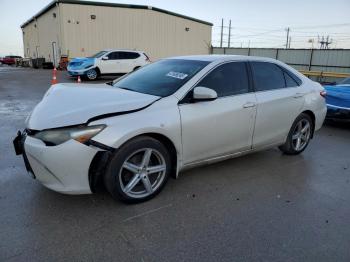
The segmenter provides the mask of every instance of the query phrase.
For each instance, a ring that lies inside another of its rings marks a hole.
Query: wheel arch
[[[89,173],[88,175],[90,188],[92,192],[97,192],[102,190],[104,186],[102,181],[110,158],[114,152],[110,151],[98,151],[92,161],[89,168]],[[172,165],[171,177],[177,178],[179,169],[179,162],[178,151],[175,146],[172,140],[163,134],[158,133],[154,132],[147,132],[145,133],[138,134],[128,139],[122,143],[119,147],[120,147],[132,140],[138,137],[143,136],[147,136],[157,140],[161,142],[167,149],[171,157]],[[115,149],[116,152],[119,149]]]
[[[101,72],[98,66],[96,66],[95,69],[99,77],[101,74]]]
[[[301,113],[308,115],[312,120],[312,131],[311,138],[313,138],[315,129],[316,119],[315,114],[310,110],[306,110]]]

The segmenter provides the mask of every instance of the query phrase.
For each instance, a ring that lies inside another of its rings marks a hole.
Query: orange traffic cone
[[[57,71],[55,67],[54,66],[53,73],[53,74],[51,82],[52,85],[57,84],[57,79],[56,75]]]
[[[82,82],[80,76],[78,76],[77,81],[79,83],[81,83]]]

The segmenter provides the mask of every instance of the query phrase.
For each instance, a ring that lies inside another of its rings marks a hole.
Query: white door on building
[[[56,42],[52,42],[52,60],[54,67],[57,67],[58,65],[59,60],[58,55],[57,45]]]

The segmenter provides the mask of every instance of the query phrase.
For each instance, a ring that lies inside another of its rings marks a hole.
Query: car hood
[[[330,106],[342,108],[350,108],[350,86],[348,85],[337,85],[335,86],[325,86],[326,92],[327,90],[326,101],[329,107]]]
[[[139,93],[118,88],[113,87],[106,84],[56,84],[50,88],[39,103],[34,109],[31,114],[27,119],[26,123],[28,129],[40,130],[82,124],[88,122],[89,119],[107,114],[120,113],[125,113],[143,108],[151,104],[161,97]]]
[[[79,58],[74,58],[70,60],[69,65],[70,66],[79,66],[87,64],[94,64],[95,60],[95,58],[83,57]]]

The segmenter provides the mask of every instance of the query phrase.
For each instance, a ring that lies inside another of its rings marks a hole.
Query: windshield
[[[163,97],[171,95],[175,92],[198,72],[206,66],[210,62],[193,60],[171,59],[166,59],[150,64],[115,82],[113,86],[137,92]]]
[[[92,56],[88,57],[91,58],[98,58],[102,56],[108,52],[106,51],[101,51],[97,53]]]
[[[350,84],[350,78],[345,78],[345,79],[339,82],[339,84]]]

